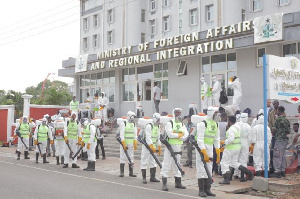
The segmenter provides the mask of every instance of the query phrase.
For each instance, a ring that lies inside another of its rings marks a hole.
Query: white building
[[[82,103],[88,91],[92,95],[104,91],[109,98],[110,106],[115,108],[117,116],[123,115],[129,110],[136,110],[137,105],[142,105],[146,116],[151,116],[154,110],[152,85],[156,81],[162,89],[163,94],[160,106],[160,112],[166,111],[170,113],[175,107],[182,107],[184,115],[188,113],[188,105],[195,102],[201,110],[200,88],[201,90],[200,77],[204,76],[211,88],[212,86],[211,76],[218,76],[229,97],[229,104],[231,104],[233,92],[227,85],[228,79],[233,76],[239,77],[243,90],[243,97],[240,109],[250,108],[254,116],[263,105],[262,74],[262,54],[270,54],[280,56],[294,56],[300,59],[300,1],[296,0],[158,0],[81,0],[81,29],[80,48],[81,60],[86,58],[82,55],[87,55],[87,68],[75,69],[77,65],[84,66],[73,58],[63,61],[62,68],[58,71],[59,75],[74,78],[74,93]],[[254,43],[254,33],[251,21],[255,18],[274,14],[283,12],[283,38],[272,42]],[[286,107],[287,115],[296,115],[296,106],[281,102]],[[213,35],[209,36],[209,29]]]

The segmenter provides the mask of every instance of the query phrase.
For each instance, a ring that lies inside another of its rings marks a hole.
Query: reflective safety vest
[[[234,140],[230,145],[229,143],[226,147],[226,149],[231,150],[236,150],[241,149],[241,144],[240,133],[241,135],[240,131],[233,126],[232,125],[226,133],[226,139],[228,138],[228,134],[229,130],[233,130],[234,132],[234,136],[235,136]]]
[[[88,124],[84,130],[83,129],[84,133],[83,138],[84,143],[88,143],[90,139],[91,134],[90,129],[90,125],[91,125],[93,124]],[[93,139],[96,140],[96,137]]]
[[[28,138],[29,136],[29,124],[27,123],[23,124],[25,123],[21,123],[20,128],[20,133],[23,138]]]
[[[208,96],[208,97],[212,96],[209,86],[208,89],[207,93],[204,93],[204,83],[201,87],[201,96]]]
[[[172,129],[173,133],[181,133],[185,132],[183,130],[183,126],[181,122],[175,122],[175,119],[172,119],[173,125]],[[169,138],[168,142],[172,145],[182,145],[183,143],[183,141],[179,138]]]
[[[134,134],[135,128],[134,123],[132,123],[126,122],[125,130],[124,139],[126,144],[133,144],[134,142]]]
[[[71,104],[71,110],[73,111],[77,111],[78,110],[79,102],[77,101],[74,102],[72,99]]]
[[[68,124],[67,129],[68,133],[67,131],[67,136],[68,138],[73,140],[77,140],[78,128],[78,124],[75,120],[74,122],[69,121]]]
[[[204,136],[204,144],[211,145],[215,144],[214,143],[214,139],[216,135],[218,132],[218,128],[217,124],[214,120],[209,119],[205,120],[206,122],[206,128]]]
[[[47,141],[48,135],[48,131],[49,127],[44,125],[39,125],[38,127],[38,131],[37,135],[38,141]]]
[[[151,139],[154,147],[156,148],[156,143],[158,138],[159,130],[159,126],[153,125],[151,133]]]

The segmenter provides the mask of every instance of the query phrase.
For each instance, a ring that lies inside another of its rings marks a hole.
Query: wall
[[[49,114],[51,116],[57,114],[58,110],[65,109],[69,109],[69,106],[63,106],[45,105],[30,105],[30,117],[35,119],[36,120],[43,118],[43,117],[45,114]]]
[[[8,141],[8,139],[12,134],[12,128],[14,124],[14,110],[15,106],[13,105],[1,105],[0,108],[0,141]]]

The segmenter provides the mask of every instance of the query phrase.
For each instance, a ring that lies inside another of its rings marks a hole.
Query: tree
[[[5,96],[3,98],[4,105],[15,105],[15,119],[21,117],[23,114],[23,101],[22,94],[21,92],[17,92],[15,91],[9,90]]]

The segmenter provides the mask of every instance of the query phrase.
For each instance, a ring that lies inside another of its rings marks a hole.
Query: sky
[[[51,81],[58,80],[68,83],[72,83],[74,79],[65,77],[58,77],[58,69],[62,69],[62,60],[66,60],[70,57],[75,57],[79,54],[80,36],[80,17],[79,0],[15,0],[11,1],[3,1],[1,5],[0,20],[0,74],[0,90],[12,90],[24,93],[26,88],[32,86],[36,86],[39,82],[44,81],[49,73],[54,73],[47,78]]]

